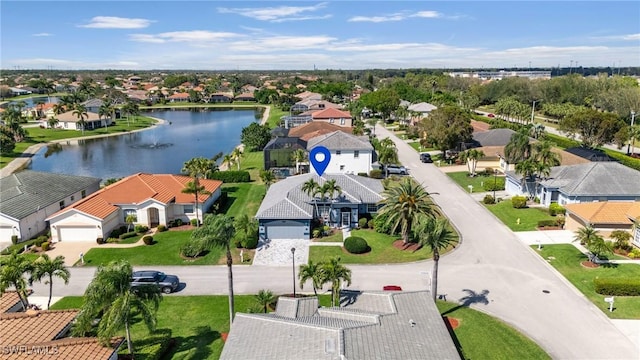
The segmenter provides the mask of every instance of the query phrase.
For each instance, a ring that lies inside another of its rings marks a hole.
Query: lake
[[[206,109],[180,109],[146,110],[142,115],[163,119],[164,123],[151,129],[129,134],[94,139],[69,141],[57,146],[44,147],[32,159],[29,169],[41,171],[98,177],[104,179],[125,177],[138,172],[153,173],[180,173],[184,162],[194,157],[203,157],[210,158],[219,152],[230,153],[240,142],[241,129],[258,120],[261,112],[255,110],[239,109],[232,110]]]

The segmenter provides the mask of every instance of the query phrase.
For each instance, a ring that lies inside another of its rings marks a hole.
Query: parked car
[[[487,113],[487,117],[492,118],[496,117],[495,116],[493,113],[489,113],[488,115]]]
[[[428,153],[422,153],[421,152],[420,157],[421,162],[426,163],[432,163],[433,161],[430,154]]]
[[[404,166],[393,164],[389,164],[385,166],[385,171],[389,174],[396,174],[405,175],[409,172],[407,170]]]
[[[397,285],[386,285],[384,286],[383,287],[383,291],[402,291],[402,287],[401,287]]]
[[[145,286],[156,286],[161,291],[166,294],[168,294],[174,291],[178,288],[180,282],[178,277],[174,275],[168,275],[159,271],[145,270],[143,271],[134,271],[132,274],[131,286],[133,289]]]

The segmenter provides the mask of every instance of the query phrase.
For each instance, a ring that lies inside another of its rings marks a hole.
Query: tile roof
[[[61,122],[78,122],[79,120],[78,116],[73,112],[75,111],[69,111],[64,113],[57,115],[57,119]],[[85,120],[83,121],[97,121],[101,120],[101,118],[98,113],[91,112],[87,112],[87,117],[83,119]]]
[[[139,204],[150,199],[166,204],[171,202],[187,204],[195,202],[195,195],[181,192],[192,179],[191,177],[182,175],[164,174],[153,174],[137,173],[108,186],[51,216],[55,217],[62,213],[73,210],[77,210],[103,220],[108,215],[119,209],[117,205],[126,204]],[[200,185],[204,186],[207,191],[213,193],[222,185],[221,181],[216,180],[200,179]],[[205,201],[210,195],[199,195],[199,201]]]
[[[322,98],[322,94],[306,91],[295,95],[295,96],[301,100],[312,99],[320,100]]]
[[[419,112],[426,113],[424,112],[429,112],[434,110],[438,108],[436,106],[429,103],[424,102],[420,102],[422,103],[413,104],[408,107],[409,112],[410,111]]]
[[[594,202],[569,204],[565,205],[567,211],[576,215],[588,222],[592,224],[619,224],[630,225],[634,222],[631,220],[640,216],[640,202],[619,202],[609,201],[607,202]]]
[[[381,180],[349,174],[325,174],[321,177],[313,173],[301,174],[303,175],[292,176],[277,182],[270,186],[255,217],[261,219],[311,219],[313,212],[313,199],[301,190],[303,183],[312,178],[321,185],[328,180],[334,179],[343,192],[337,203],[377,203],[383,199],[381,194],[384,190]]]
[[[19,345],[23,344],[27,341],[30,343],[38,343],[51,341],[65,334],[72,320],[76,317],[79,312],[78,310],[51,310],[47,311],[31,311],[15,313],[9,313],[1,314],[0,318],[2,325],[0,328],[0,338],[4,344],[11,345]],[[30,335],[25,337],[25,333]]]
[[[343,127],[333,124],[326,122],[312,122],[290,129],[288,135],[290,137],[298,137],[306,141],[316,136],[327,134],[336,131],[342,131],[351,134],[353,130],[351,127]]]
[[[175,93],[168,97],[168,99],[187,99],[189,98],[189,94],[187,93]]]
[[[3,355],[2,359],[13,360],[44,359],[50,359],[54,358],[68,360],[85,360],[89,359],[93,360],[110,359],[113,354],[117,353],[118,349],[124,342],[124,338],[115,338],[111,340],[109,346],[103,346],[97,338],[91,338],[81,337],[79,338],[65,338],[53,341],[34,344],[26,344],[26,346],[9,348],[7,350],[10,354]]]
[[[16,291],[5,291],[4,293],[0,295],[0,315],[10,310],[20,302],[20,299]]]
[[[238,314],[221,355],[221,359],[246,359],[269,358],[309,359],[460,359],[459,355],[440,314],[427,291],[414,292],[370,293],[342,291],[341,302],[345,306],[334,308],[320,308],[313,316],[289,317],[273,314]]]
[[[73,194],[92,187],[98,188],[101,179],[92,177],[78,176],[28,170],[23,170],[0,179],[0,209],[1,213],[18,220],[23,218],[35,212],[40,209],[50,205],[55,204],[67,198]]]
[[[313,113],[312,116],[313,119],[318,119],[339,118],[346,118],[351,119],[351,114],[348,112],[340,110],[333,108],[326,108],[328,109],[321,110]]]
[[[82,103],[83,106],[88,107],[99,107],[103,105],[104,103],[104,101],[100,99],[94,98],[92,99],[90,99]]]
[[[517,133],[510,129],[499,128],[499,129],[488,130],[486,131],[473,133],[473,140],[480,144],[480,146],[504,146],[508,144],[513,134]]]
[[[374,150],[367,136],[358,136],[346,133],[342,131],[333,131],[335,132],[315,137],[309,140],[307,144],[307,149],[310,150],[316,146],[323,146],[331,151],[342,150],[357,150],[372,151]]]

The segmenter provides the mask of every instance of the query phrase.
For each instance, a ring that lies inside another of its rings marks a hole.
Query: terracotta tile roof
[[[289,137],[297,137],[301,139],[306,141],[316,136],[327,134],[336,131],[342,131],[351,134],[353,129],[350,127],[343,127],[325,122],[312,122],[314,121],[308,123],[291,129],[288,134]]]
[[[5,293],[0,296],[0,314],[6,313],[9,310],[13,307],[20,302],[19,296],[18,295],[16,291],[6,291]]]
[[[50,359],[55,358],[69,360],[84,360],[89,359],[96,360],[109,359],[118,349],[123,344],[124,338],[115,338],[111,340],[109,346],[103,346],[97,338],[88,338],[82,337],[80,338],[66,338],[48,342],[44,342],[36,344],[29,344],[23,347],[6,348],[6,352],[10,352],[10,354],[3,354],[2,359],[14,360],[31,359]]]
[[[473,127],[473,131],[476,132],[481,132],[488,131],[490,128],[490,124],[488,124],[484,122],[473,120],[471,120],[471,126]]]
[[[333,108],[328,108],[323,110],[313,113],[312,118],[315,119],[337,118],[347,118],[351,119],[351,114],[348,112],[340,110]]]
[[[61,336],[71,322],[78,314],[80,310],[63,310],[53,311],[29,311],[25,312],[1,314],[0,319],[2,323],[0,327],[0,335],[3,345],[20,345],[26,342],[33,343],[49,342],[55,340],[57,336]]]
[[[185,99],[189,98],[189,94],[187,93],[174,93],[173,95],[169,96],[169,99]]]
[[[192,181],[191,177],[182,175],[137,173],[112,184],[56,213],[52,217],[74,209],[101,219],[119,209],[117,205],[126,204],[139,204],[149,199],[153,199],[166,205],[171,202],[180,203],[191,203],[195,201],[195,195],[182,193],[188,182]],[[208,192],[214,193],[223,183],[217,180],[199,179],[200,183]],[[199,201],[205,201],[210,195],[199,195]]]
[[[561,159],[561,165],[574,165],[586,163],[590,162],[590,161],[586,159],[576,155],[555,147],[551,149],[553,150],[552,151],[557,153],[560,155]]]
[[[640,202],[616,202],[611,201],[607,202],[596,202],[569,204],[565,205],[567,211],[576,215],[592,224],[632,224],[631,219],[640,215]]]
[[[79,118],[75,115],[73,111],[69,111],[58,115],[57,118],[60,122],[78,122]],[[97,121],[101,120],[99,114],[92,112],[87,112],[87,117],[83,119],[86,121]]]

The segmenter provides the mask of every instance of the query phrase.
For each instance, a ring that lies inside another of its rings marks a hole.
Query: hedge
[[[172,334],[170,329],[163,328],[156,331],[141,341],[137,341],[136,344],[138,350],[135,353],[137,358],[139,357],[148,360],[159,360],[163,358],[174,344],[174,342],[171,336]]]
[[[505,178],[503,177],[497,177],[494,179],[488,179],[483,182],[483,187],[485,191],[497,191],[504,190],[505,188]]]
[[[640,171],[640,159],[633,158],[622,153],[609,149],[603,149],[606,154],[613,158],[617,160],[622,164],[626,166],[634,169]]]
[[[573,147],[578,147],[582,144],[578,141],[557,135],[548,133],[545,134],[546,139],[553,143],[558,147],[565,149]]]
[[[371,250],[366,240],[360,237],[351,236],[344,240],[344,247],[349,253],[356,254],[362,254]]]
[[[123,239],[131,238],[137,236],[138,234],[134,231],[126,233],[119,235],[119,237],[118,238],[122,240]]]
[[[566,213],[566,209],[557,203],[551,203],[549,207],[548,211],[551,216],[555,216],[560,214],[564,215]]]
[[[545,220],[541,220],[537,222],[538,227],[554,227],[559,226],[558,221],[555,219],[549,219]]]
[[[513,196],[512,199],[511,198],[513,208],[519,209],[527,207],[526,206],[526,204],[527,198],[523,196]]]
[[[640,296],[640,279],[628,278],[594,278],[595,290],[598,294],[604,295],[623,296]]]
[[[1,255],[10,255],[13,251],[17,251],[18,253],[22,253],[24,250],[24,246],[30,247],[30,246],[34,245],[37,239],[32,239],[12,245],[3,250],[0,254]]]
[[[211,179],[223,181],[225,183],[232,183],[251,182],[250,175],[248,171],[239,171],[229,170],[227,171],[217,171],[212,174]]]

